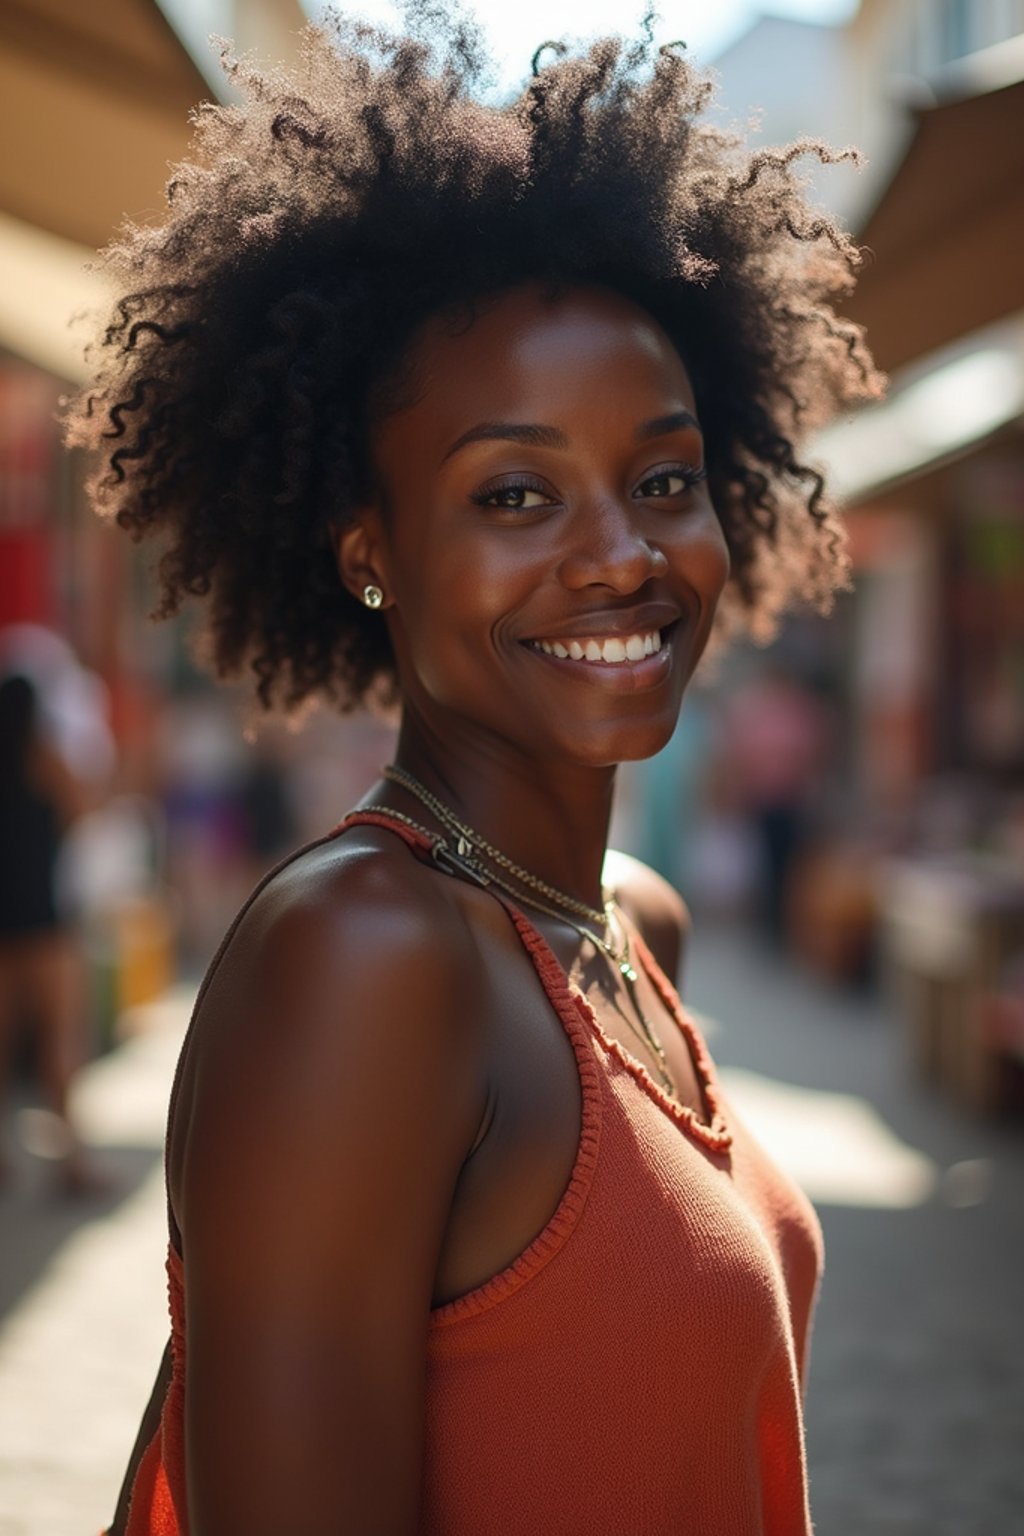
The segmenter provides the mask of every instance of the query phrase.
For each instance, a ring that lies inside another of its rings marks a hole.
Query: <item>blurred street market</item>
[[[825,1230],[828,1266],[814,1333],[807,1413],[812,1513],[821,1536],[1012,1536],[1024,1527],[1024,427],[1024,0],[836,0],[711,6],[664,4],[665,38],[684,36],[718,76],[720,118],[769,145],[809,136],[862,147],[867,165],[809,168],[816,197],[853,229],[866,261],[848,316],[863,325],[891,385],[887,399],[819,432],[811,456],[827,467],[846,511],[854,580],[828,616],[794,613],[770,647],[744,642],[704,665],[664,752],[622,771],[612,841],[651,863],[683,892],[694,918],[682,986],[744,1117],[815,1202]],[[0,1536],[93,1532],[109,1517],[166,1335],[162,1139],[172,1072],[198,982],[239,903],[280,856],[331,828],[390,757],[394,722],[386,713],[261,721],[243,689],[215,687],[196,652],[192,614],[155,625],[152,556],[92,515],[84,490],[86,465],[60,445],[60,399],[83,380],[84,312],[103,305],[103,273],[85,266],[127,215],[153,218],[198,100],[229,97],[208,34],[286,60],[313,5],[291,0],[14,1],[0,9],[0,129],[17,151],[0,163],[0,714],[44,755],[53,788],[55,881],[68,942],[41,968],[53,982],[16,1016],[0,970],[0,1045],[7,1005],[13,1021],[0,1130]],[[501,66],[514,83],[544,35],[632,27],[642,6],[517,7],[522,35],[500,32]]]

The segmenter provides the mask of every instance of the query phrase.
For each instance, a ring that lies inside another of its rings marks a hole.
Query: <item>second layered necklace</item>
[[[636,992],[637,970],[633,964],[628,931],[620,920],[621,947],[613,941],[615,922],[612,900],[605,900],[603,912],[577,900],[524,869],[458,818],[455,812],[403,768],[391,764],[384,769],[384,777],[420,799],[446,831],[441,838],[391,808],[369,807],[405,822],[430,840],[437,859],[485,885],[494,884],[514,899],[563,922],[592,943],[605,958],[614,975],[622,978],[637,1024],[622,1010],[625,1023],[651,1054],[662,1088],[675,1099],[679,1097],[662,1043],[642,1009]]]

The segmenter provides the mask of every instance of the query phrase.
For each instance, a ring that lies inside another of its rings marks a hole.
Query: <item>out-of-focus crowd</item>
[[[804,664],[785,633],[774,652],[739,651],[709,686],[697,685],[687,697],[674,738],[660,756],[624,770],[617,834],[683,892],[698,921],[741,922],[774,951],[836,985],[883,992],[917,1072],[971,1111],[990,1114],[1018,1111],[1024,1102],[1024,786],[1008,775],[1003,781],[969,772],[934,772],[893,793],[858,796],[855,758],[865,747],[834,672]]]
[[[45,1110],[29,1119],[31,1150],[54,1163],[56,1186],[68,1194],[90,1194],[103,1188],[103,1173],[91,1163],[73,1125],[73,1080],[85,1060],[115,1045],[132,1009],[159,996],[177,980],[198,978],[247,893],[289,850],[330,830],[390,754],[391,728],[370,715],[352,722],[313,716],[299,735],[280,724],[246,729],[232,701],[203,687],[166,698],[156,715],[146,790],[128,782],[111,727],[109,693],[100,677],[80,664],[67,640],[40,625],[0,626],[0,1086],[44,1099]],[[0,1140],[0,1178],[10,1177],[16,1161],[3,1154],[12,1132],[5,1113]]]
[[[62,1188],[89,1192],[101,1178],[80,1148],[69,1110],[75,1066],[114,1045],[134,1006],[158,996],[180,978],[198,979],[247,893],[282,856],[330,830],[376,776],[393,747],[393,723],[371,714],[341,717],[314,710],[299,729],[246,717],[241,699],[193,677],[154,708],[146,774],[119,761],[105,684],[80,664],[66,640],[39,625],[0,627],[0,1053],[4,1078],[45,1099],[46,1115],[33,1117],[33,1149],[52,1159]],[[828,675],[801,666],[785,636],[776,651],[740,650],[688,694],[675,737],[657,758],[624,768],[612,840],[653,864],[684,894],[699,923],[741,924],[775,951],[842,986],[889,988],[918,1066],[976,1109],[991,1111],[1019,1104],[1024,1040],[1024,801],[1019,792],[979,795],[973,782],[939,777],[910,799],[853,816],[844,770],[851,726]]]

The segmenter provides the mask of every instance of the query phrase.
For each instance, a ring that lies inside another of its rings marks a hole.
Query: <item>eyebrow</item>
[[[689,410],[681,410],[645,422],[637,430],[635,435],[638,442],[665,435],[684,428],[690,428],[700,432],[699,422]]]
[[[565,448],[569,445],[566,435],[557,428],[535,424],[523,424],[492,422],[483,422],[463,433],[448,449],[444,456],[444,462],[469,443],[486,440],[510,441],[537,447]]]
[[[472,427],[456,439],[447,450],[442,461],[446,461],[468,444],[479,441],[509,441],[536,447],[564,449],[569,446],[569,439],[560,429],[539,424],[494,422],[485,422]],[[638,427],[635,434],[636,441],[641,442],[684,428],[699,429],[699,424],[693,414],[686,409],[646,421]]]

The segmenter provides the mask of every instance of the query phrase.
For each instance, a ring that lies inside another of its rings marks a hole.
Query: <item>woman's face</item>
[[[530,284],[485,305],[468,328],[430,321],[410,348],[416,402],[386,417],[374,431],[372,449],[387,508],[369,512],[405,708],[416,710],[443,740],[464,740],[467,732],[533,759],[603,766],[652,754],[670,738],[686,685],[706,643],[728,569],[727,548],[703,478],[703,447],[691,383],[678,353],[652,317],[631,302],[601,288],[572,289],[554,298]]]

